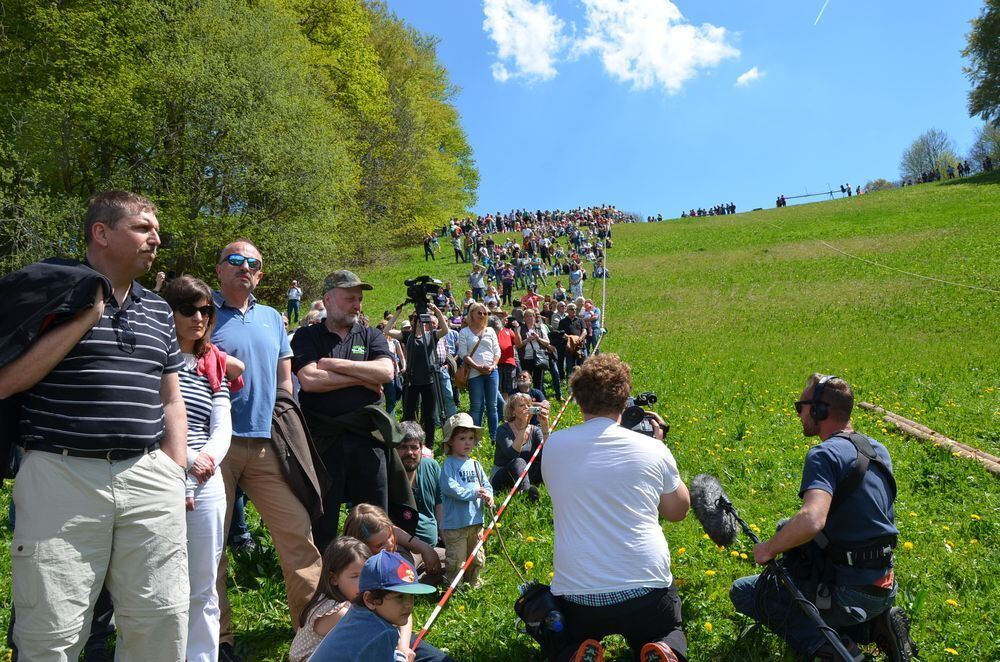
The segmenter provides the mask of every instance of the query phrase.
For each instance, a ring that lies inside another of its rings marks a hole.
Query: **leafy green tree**
[[[1000,163],[1000,127],[990,123],[987,123],[976,129],[975,138],[969,153],[969,159],[977,167],[981,166],[984,159],[989,156],[994,163]]]
[[[897,188],[897,185],[883,178],[878,178],[867,183],[864,187],[864,192],[869,193],[880,191],[889,190]]]
[[[900,163],[900,172],[903,179],[917,179],[925,172],[943,171],[949,165],[956,166],[958,161],[953,141],[945,132],[935,129],[931,129],[920,136],[905,150]]]
[[[970,60],[970,65],[963,68],[973,87],[968,96],[969,116],[979,116],[984,120],[1000,127],[1000,0],[985,0],[985,4],[979,16],[971,22],[972,28],[967,36],[968,42],[962,54]]]

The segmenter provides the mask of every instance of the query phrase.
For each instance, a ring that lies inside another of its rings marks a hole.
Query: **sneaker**
[[[678,658],[675,652],[666,644],[662,642],[652,642],[644,645],[641,650],[640,655],[640,662],[678,662]]]
[[[218,658],[219,662],[242,662],[242,658],[237,655],[232,644],[226,643],[221,643],[219,647],[219,653]]]
[[[882,613],[873,620],[873,637],[878,648],[890,662],[908,662],[918,656],[916,645],[909,636],[910,628],[909,620],[902,608],[894,606]]]
[[[540,498],[538,487],[531,485],[526,492],[528,499],[532,501],[538,501]]]
[[[246,556],[251,554],[258,548],[252,538],[245,538],[229,544],[229,547],[234,556]]]
[[[581,643],[575,654],[569,662],[603,662],[604,658],[604,648],[599,641],[593,639],[589,639]]]

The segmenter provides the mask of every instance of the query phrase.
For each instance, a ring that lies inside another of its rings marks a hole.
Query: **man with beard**
[[[435,583],[435,579],[440,579],[443,571],[444,547],[438,544],[443,538],[439,528],[443,515],[442,497],[440,487],[440,466],[433,458],[423,457],[424,431],[413,421],[403,421],[400,425],[403,431],[403,440],[397,448],[398,453],[413,491],[418,513],[418,521],[414,537],[425,543],[434,550],[434,554],[418,554],[419,548],[414,553],[418,573],[431,576],[422,581]]]
[[[385,335],[377,329],[363,325],[359,318],[362,308],[363,292],[374,289],[351,271],[338,270],[325,277],[323,300],[328,314],[324,323],[301,328],[292,339],[293,367],[301,385],[300,403],[317,448],[330,475],[331,484],[324,498],[324,513],[314,527],[314,535],[321,549],[338,536],[340,507],[345,499],[354,504],[366,503],[377,506],[388,512],[388,450],[385,443],[371,436],[377,413],[386,414],[381,407],[371,407],[382,402],[382,385],[391,380],[394,372],[392,355]],[[368,420],[352,420],[348,430],[344,416],[364,417],[367,413]]]

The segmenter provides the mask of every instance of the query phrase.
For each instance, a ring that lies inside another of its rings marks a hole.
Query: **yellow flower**
[[[462,604],[458,605],[458,609],[460,612],[464,612],[465,610],[465,605],[460,605]]]
[[[706,532],[704,535],[703,533],[703,538],[705,539],[709,539],[709,536]]]
[[[715,575],[717,571],[713,570],[710,569],[705,571],[705,574],[710,577]]]
[[[950,526],[946,525],[942,525],[942,529],[946,531],[950,531]]]
[[[760,533],[760,528],[755,524],[751,524],[750,527],[750,529],[756,533]]]
[[[532,561],[526,561],[524,564],[524,568],[529,571],[533,569],[534,565]]]
[[[946,604],[953,607],[958,607],[958,603],[956,600],[952,599],[946,599]]]
[[[959,653],[956,649],[948,647],[950,648],[944,648],[945,652],[958,657]]]
[[[916,512],[912,511],[911,511],[908,513],[910,517],[917,517],[918,515]]]
[[[978,544],[979,542],[980,541],[976,538],[973,538],[969,540],[969,544]]]
[[[735,551],[731,551],[730,554],[732,557],[737,558],[739,557],[739,552],[734,550]]]
[[[971,518],[976,521],[982,520],[981,519],[981,517],[977,514],[971,514]]]
[[[686,548],[685,547],[681,547],[677,550],[677,554],[680,555],[685,553],[686,552]]]
[[[740,553],[740,555],[739,555],[741,559],[746,560],[748,559],[748,555],[745,553]]]
[[[533,536],[529,536],[524,540],[528,543],[533,543],[535,542],[535,538]]]
[[[704,622],[704,627],[707,632],[712,632],[713,628],[713,626],[711,622]]]
[[[911,550],[914,548],[914,544],[909,541],[907,541],[903,543],[903,548],[906,550]]]

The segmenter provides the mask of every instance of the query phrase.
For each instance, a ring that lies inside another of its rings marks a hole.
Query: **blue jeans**
[[[296,324],[299,322],[300,300],[287,300],[287,316],[290,324]]]
[[[445,419],[449,418],[457,412],[457,406],[455,400],[451,377],[446,368],[441,371],[441,383],[444,400]]]
[[[247,499],[245,494],[242,489],[237,488],[235,495],[232,520],[231,520],[227,544],[231,545],[235,545],[252,538],[247,525],[245,515],[245,506]]]
[[[730,597],[737,611],[764,625],[786,640],[789,645],[798,652],[811,655],[826,643],[826,639],[793,600],[788,590],[779,584],[777,577],[773,577],[763,589],[766,593],[758,603],[755,594],[755,588],[760,574],[737,579],[730,589]],[[826,624],[834,628],[842,635],[850,636],[857,643],[868,643],[871,639],[868,623],[893,605],[897,589],[896,584],[885,596],[877,596],[857,589],[869,587],[833,586],[831,609],[819,611]],[[808,587],[803,584],[800,588],[809,600],[813,598],[807,591]],[[765,605],[764,613],[758,613],[757,604]]]
[[[483,410],[485,405],[489,431],[491,440],[495,439],[498,425],[497,403],[499,382],[499,373],[495,370],[488,375],[478,375],[469,379],[468,389],[470,404],[470,413],[474,423],[478,426],[482,425]]]

